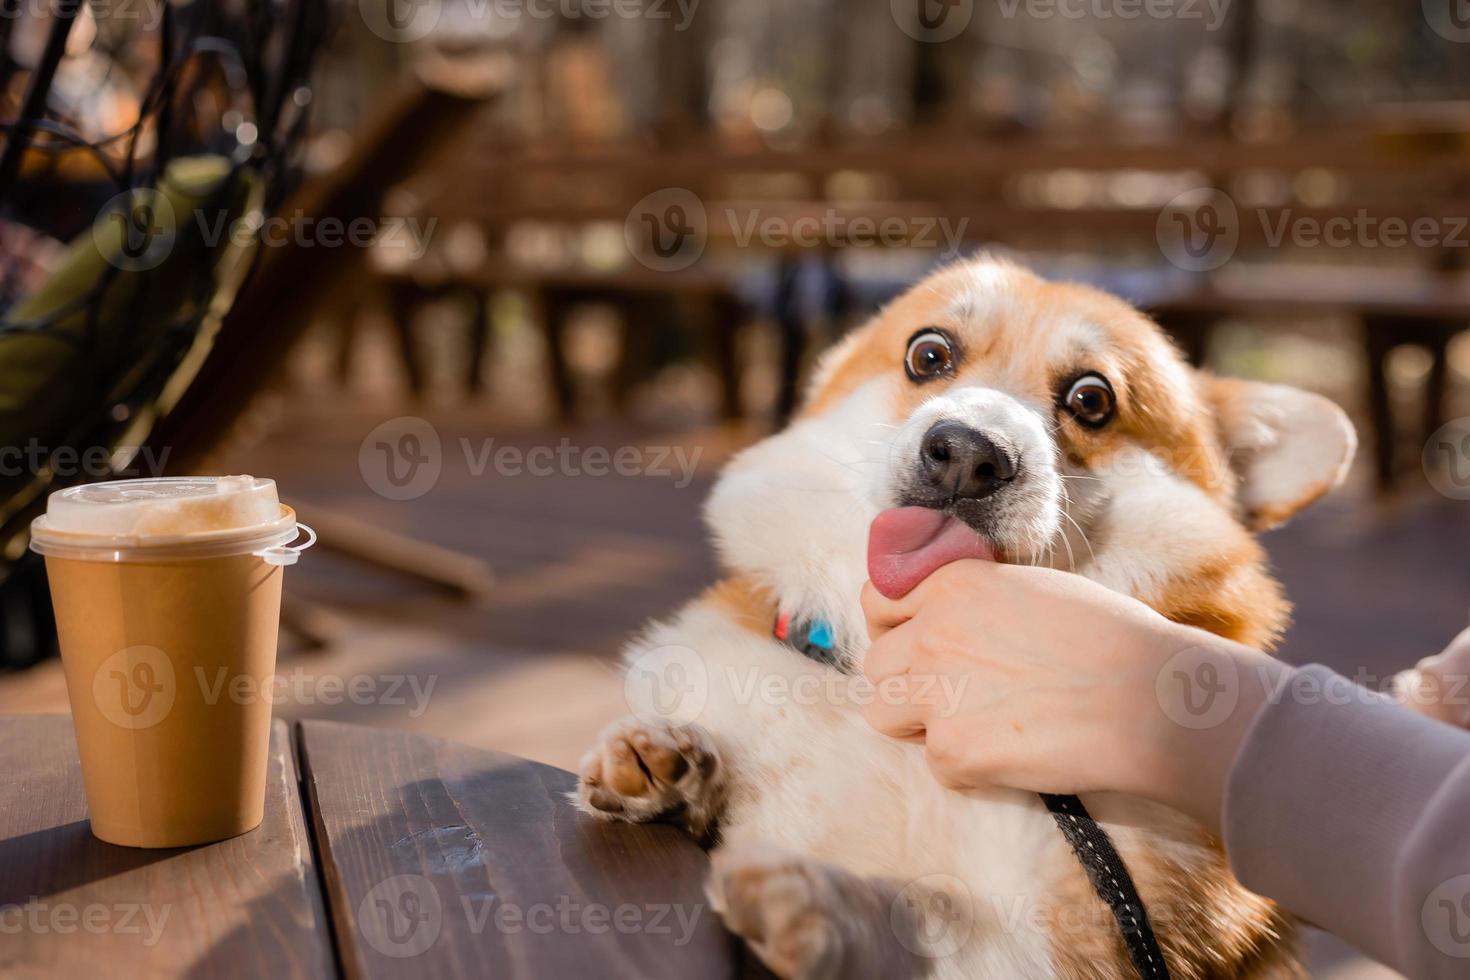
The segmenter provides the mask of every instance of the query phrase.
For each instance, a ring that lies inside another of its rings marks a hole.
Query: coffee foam
[[[275,481],[243,475],[237,476],[114,481],[74,487],[50,495],[46,519],[49,531],[83,535],[128,536],[171,536],[213,531],[245,529],[275,522],[282,516]]]

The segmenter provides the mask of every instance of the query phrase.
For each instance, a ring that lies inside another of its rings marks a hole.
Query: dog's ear
[[[1214,412],[1223,449],[1238,480],[1237,503],[1242,519],[1255,531],[1277,526],[1339,484],[1345,476],[1356,449],[1356,433],[1345,413],[1329,399],[1292,387],[1202,375],[1203,391]]]

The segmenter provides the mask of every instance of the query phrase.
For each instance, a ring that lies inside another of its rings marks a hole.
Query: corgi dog
[[[942,268],[891,303],[823,356],[794,423],[731,459],[705,508],[727,577],[627,648],[630,717],[607,728],[580,764],[576,804],[600,820],[676,822],[713,848],[710,904],[768,967],[781,977],[1137,978],[1118,926],[1038,795],[1005,789],[950,790],[931,777],[922,746],[886,739],[864,723],[861,664],[868,641],[860,597],[867,575],[867,530],[879,513],[898,507],[929,507],[971,530],[997,560],[1063,568],[1137,598],[1171,619],[1267,649],[1284,629],[1290,610],[1252,533],[1279,523],[1342,481],[1356,445],[1352,425],[1331,401],[1294,388],[1213,377],[1190,367],[1156,325],[1121,300],[1085,286],[1048,282],[1014,264],[985,257]],[[1301,977],[1287,915],[1233,881],[1219,841],[1171,808],[1118,794],[1097,792],[1082,799],[1125,861],[1173,978]],[[788,634],[807,622],[805,655]]]

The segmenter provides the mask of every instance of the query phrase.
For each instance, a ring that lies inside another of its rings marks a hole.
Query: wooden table
[[[520,759],[425,737],[321,721],[274,725],[265,821],[254,832],[230,840],[191,848],[145,851],[102,843],[89,834],[78,756],[69,719],[62,716],[0,716],[0,976],[10,977],[487,977],[723,977],[758,973],[708,907],[701,888],[708,861],[696,844],[672,828],[597,823],[574,810],[565,795],[576,784],[572,774]]]

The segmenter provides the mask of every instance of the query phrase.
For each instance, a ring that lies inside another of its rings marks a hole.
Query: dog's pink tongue
[[[890,598],[897,598],[907,593],[935,570],[952,561],[968,558],[995,560],[995,549],[966,524],[937,510],[920,507],[902,507],[884,511],[875,518],[870,527],[868,550],[868,576],[880,593]]]

